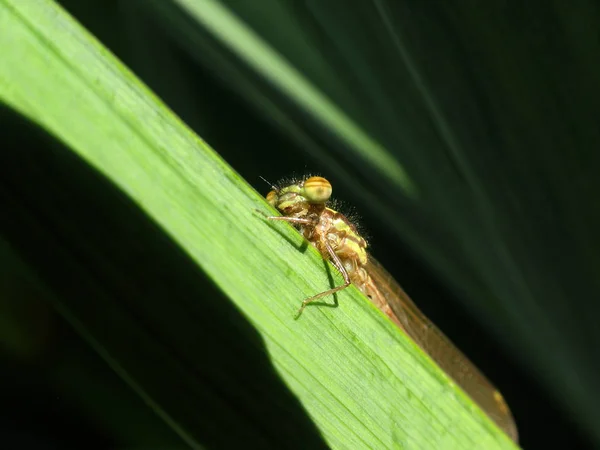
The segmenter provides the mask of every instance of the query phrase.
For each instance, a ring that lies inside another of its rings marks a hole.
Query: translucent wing
[[[501,428],[517,443],[518,435],[514,420],[508,407],[500,393],[487,379],[447,337],[424,315],[394,279],[370,254],[369,261],[365,267],[371,279],[365,287],[367,295],[409,335],[422,350],[428,354],[487,414]],[[382,308],[379,304],[388,303]]]

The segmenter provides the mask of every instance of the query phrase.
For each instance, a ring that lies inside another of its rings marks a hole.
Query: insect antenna
[[[262,180],[272,188],[270,189],[277,191],[278,189],[278,188],[266,179],[263,177],[259,175],[259,178]]]

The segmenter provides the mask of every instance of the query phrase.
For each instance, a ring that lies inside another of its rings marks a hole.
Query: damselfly
[[[400,286],[367,251],[367,243],[347,217],[327,206],[332,193],[332,187],[328,180],[317,175],[301,179],[288,181],[272,187],[266,198],[283,216],[266,216],[269,220],[290,222],[320,252],[324,259],[331,261],[343,276],[344,284],[314,295],[304,300],[298,312],[297,317],[304,311],[305,307],[316,300],[343,290],[352,283],[425,351],[516,443],[518,438],[517,431],[513,418],[501,394],[487,379],[417,307]]]

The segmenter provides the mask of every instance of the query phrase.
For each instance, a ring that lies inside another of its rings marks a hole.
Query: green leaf
[[[1,166],[2,236],[23,265],[22,272],[46,290],[52,305],[173,433],[173,442],[193,448],[235,446],[318,448],[326,445],[337,448],[515,448],[512,443],[436,366],[353,287],[339,295],[339,308],[308,308],[300,321],[292,318],[302,298],[324,289],[329,281],[320,256],[288,225],[267,223],[255,210],[269,211],[264,201],[219,156],[185,126],[121,64],[53,2],[0,1],[0,48],[4,48],[0,66],[0,100],[27,121],[4,111],[3,116],[20,140],[8,144]]]

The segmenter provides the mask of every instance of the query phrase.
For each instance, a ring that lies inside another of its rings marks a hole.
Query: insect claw
[[[296,319],[297,321],[302,314],[304,310],[307,305],[305,302],[303,302],[301,307],[298,310],[295,316],[294,317],[295,321]]]

